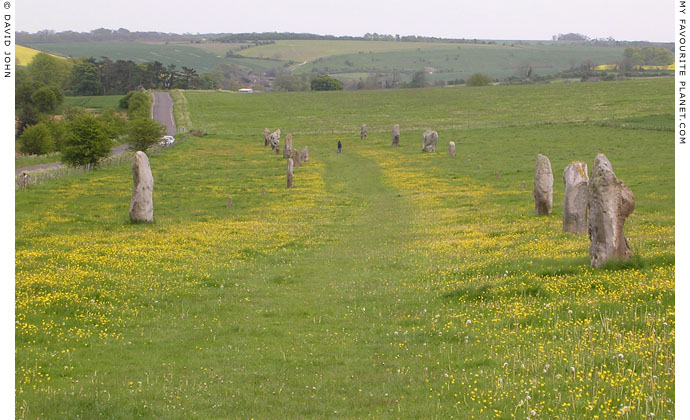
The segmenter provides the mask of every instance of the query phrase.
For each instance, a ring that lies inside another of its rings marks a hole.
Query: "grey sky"
[[[94,0],[15,0],[17,5],[17,30],[33,32],[44,29],[86,31],[102,27],[114,29],[122,27],[132,30],[184,33],[253,32],[303,32],[338,35],[362,35],[367,32],[384,34],[419,35],[460,38],[503,39],[550,39],[553,34],[575,32],[594,37],[612,37],[621,40],[673,41],[673,0],[645,1],[580,0],[571,2],[551,0],[493,1],[469,0],[409,0],[395,1],[343,0],[336,2],[313,0],[262,0],[258,1],[182,0],[153,1],[149,0],[113,0],[105,2]]]

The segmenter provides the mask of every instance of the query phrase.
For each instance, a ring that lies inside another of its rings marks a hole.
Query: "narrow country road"
[[[154,92],[152,108],[151,112],[153,119],[166,126],[167,135],[175,135],[176,131],[173,115],[173,103],[169,94],[164,92]],[[61,162],[53,162],[44,164],[15,168],[15,176],[23,172],[27,172],[51,168],[56,168],[62,166]],[[122,154],[128,149],[129,144],[124,144],[113,148],[111,151],[111,156]]]
[[[177,133],[173,115],[173,102],[169,93],[165,92],[153,92],[152,118],[158,122],[166,126],[167,130],[167,135],[173,136]]]

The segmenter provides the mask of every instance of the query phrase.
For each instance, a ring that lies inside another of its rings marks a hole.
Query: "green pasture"
[[[326,71],[332,75],[347,75],[351,73],[390,73],[397,71],[408,77],[416,71],[427,69],[433,71],[430,79],[447,81],[466,78],[475,73],[484,73],[493,78],[503,79],[512,76],[524,76],[528,68],[532,68],[532,75],[546,75],[558,73],[580,65],[588,61],[597,64],[617,63],[621,60],[624,47],[609,47],[593,45],[543,42],[528,43],[505,41],[493,45],[471,44],[439,44],[421,45],[417,48],[400,51],[368,51],[337,55],[333,54],[316,61],[312,61],[296,70],[297,73],[308,73],[314,71]]]
[[[213,69],[219,63],[232,63],[250,69],[260,70],[262,72],[270,68],[283,66],[281,62],[248,58],[225,58],[225,52],[221,54],[217,51],[211,51],[189,44],[173,44],[130,42],[76,42],[64,43],[31,44],[30,47],[39,50],[68,57],[93,57],[97,59],[107,57],[113,60],[131,60],[137,63],[158,61],[166,65],[175,64],[179,70],[182,66],[193,68],[200,72],[207,72]]]
[[[227,419],[419,418],[468,419],[643,419],[675,417],[674,209],[675,201],[671,79],[590,84],[250,95],[208,92],[175,93],[176,115],[189,115],[192,128],[209,131],[150,157],[154,180],[154,224],[130,224],[127,216],[132,186],[131,166],[124,164],[50,182],[16,192],[16,257],[15,414],[18,419],[106,418]],[[619,177],[634,191],[637,206],[625,226],[635,260],[596,271],[588,267],[588,237],[561,233],[562,169],[574,159],[592,163],[597,153],[606,153]],[[295,148],[309,147],[309,161],[295,169],[295,188],[285,189],[286,161],[263,146],[263,127],[292,134]],[[549,156],[554,172],[554,210],[548,217],[535,217],[531,191],[537,152]],[[437,129],[440,138],[436,153],[421,153],[421,134],[426,129]],[[401,147],[390,147],[390,128],[397,122],[401,128]],[[359,140],[360,124],[368,123],[369,138]],[[447,156],[450,140],[457,144],[457,156]],[[337,139],[343,141],[343,154],[336,154]]]
[[[286,61],[291,60],[299,63],[311,61],[322,57],[356,53],[376,53],[396,51],[402,51],[406,52],[419,49],[430,50],[446,49],[448,44],[424,42],[425,43],[407,42],[372,41],[328,40],[279,40],[272,44],[256,46],[240,51],[239,54],[248,57],[272,58]]]
[[[66,96],[65,98],[64,105],[99,110],[105,108],[111,108],[119,111],[119,102],[123,97],[125,95],[105,95],[103,96]]]

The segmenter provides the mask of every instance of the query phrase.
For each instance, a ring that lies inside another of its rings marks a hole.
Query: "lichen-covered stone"
[[[456,149],[455,144],[452,140],[450,143],[449,141],[449,156],[454,157],[456,152]]]
[[[134,154],[132,167],[134,186],[129,211],[130,220],[136,222],[142,221],[149,222],[153,222],[153,202],[152,195],[154,182],[148,158],[146,154],[142,151],[138,151]]]
[[[264,131],[264,133],[265,147],[269,145],[270,134],[270,130],[267,128],[265,128]]]
[[[563,213],[563,231],[568,233],[583,234],[588,231],[588,184],[589,180],[588,175],[588,169],[586,163],[580,161],[569,164],[565,169],[563,176],[565,187]]]
[[[301,161],[303,162],[307,162],[309,161],[309,157],[308,146],[306,146],[302,149],[301,154]]]
[[[367,128],[366,124],[362,124],[361,129],[361,133],[360,135],[361,139],[366,139],[367,135]]]
[[[392,146],[396,147],[399,146],[400,136],[400,131],[399,126],[400,125],[396,124],[393,126],[392,137]]]
[[[279,150],[280,148],[280,139],[281,133],[280,129],[277,129],[276,131],[272,133],[269,137],[269,143],[271,146],[272,150]]]
[[[292,135],[288,133],[285,140],[285,144],[283,150],[283,157],[285,158],[289,158],[292,154]]]
[[[592,175],[589,181],[589,195],[588,199],[589,215],[588,227],[590,242],[590,261],[592,267],[597,268],[609,261],[626,261],[631,258],[632,252],[623,232],[625,220],[634,211],[635,201],[632,191],[623,182],[618,179],[613,171],[611,163],[604,154],[599,154],[594,161]]]
[[[537,158],[536,164],[534,185],[533,194],[533,198],[535,202],[535,211],[538,216],[550,214],[552,210],[553,192],[553,175],[551,165],[549,160],[546,156],[539,154]]]
[[[423,147],[422,151],[427,152],[435,152],[435,147],[438,141],[438,134],[436,131],[428,130],[423,134]]]

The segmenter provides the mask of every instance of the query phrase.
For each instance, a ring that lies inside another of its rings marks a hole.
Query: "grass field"
[[[409,76],[415,72],[430,67],[434,69],[431,80],[444,80],[467,79],[470,75],[480,72],[499,79],[523,74],[527,67],[531,67],[535,75],[548,75],[564,71],[588,61],[600,64],[620,61],[625,47],[605,47],[590,45],[551,43],[519,43],[507,41],[496,45],[454,44],[430,44],[431,48],[425,46],[405,51],[362,53],[354,53],[327,57],[300,67],[296,72],[311,72],[314,68],[320,71],[328,69],[329,74],[346,76],[350,73],[364,72],[379,73],[390,73],[397,70]]]
[[[430,50],[446,49],[449,44],[439,43],[427,43],[372,41],[323,40],[279,40],[272,44],[257,46],[240,51],[238,54],[249,57],[274,58],[282,60],[291,60],[297,62],[311,61],[321,57],[358,53],[376,53],[396,51],[411,51],[419,49]]]
[[[31,47],[39,50],[70,57],[93,57],[97,59],[108,57],[113,60],[123,59],[140,63],[158,61],[166,65],[174,64],[179,68],[184,66],[193,68],[201,72],[208,72],[220,63],[233,63],[248,68],[264,71],[269,68],[282,66],[283,62],[245,58],[225,58],[224,53],[212,52],[191,45],[129,42],[74,42],[72,43],[58,43],[32,44]]]
[[[97,110],[105,108],[111,108],[117,110],[119,109],[119,102],[123,97],[125,95],[106,95],[104,96],[66,96],[65,98],[64,105],[73,106]]]
[[[16,193],[16,417],[22,419],[104,418],[118,419],[149,418],[183,419],[268,418],[645,419],[674,418],[674,153],[672,143],[672,80],[658,79],[596,84],[258,95],[185,92],[193,127],[210,126],[208,137],[195,137],[150,158],[155,179],[155,224],[129,224],[127,214],[133,176],[128,165],[115,166]],[[626,234],[636,255],[635,261],[598,270],[588,268],[588,238],[561,233],[563,187],[559,174],[568,163],[579,158],[591,164],[597,152],[606,152],[617,174],[635,192],[636,208],[626,224]],[[295,147],[309,146],[310,161],[295,170],[295,189],[285,189],[285,160],[263,147],[263,127],[294,134]],[[530,189],[537,152],[550,156],[555,176],[553,215],[535,218]],[[425,128],[439,129],[438,153],[421,154],[421,134]],[[390,125],[401,123],[401,148],[390,148]],[[448,140],[457,142],[457,157],[449,158],[445,149]],[[359,140],[359,124],[369,123],[369,139]],[[336,139],[344,141],[343,154],[335,154]]]

